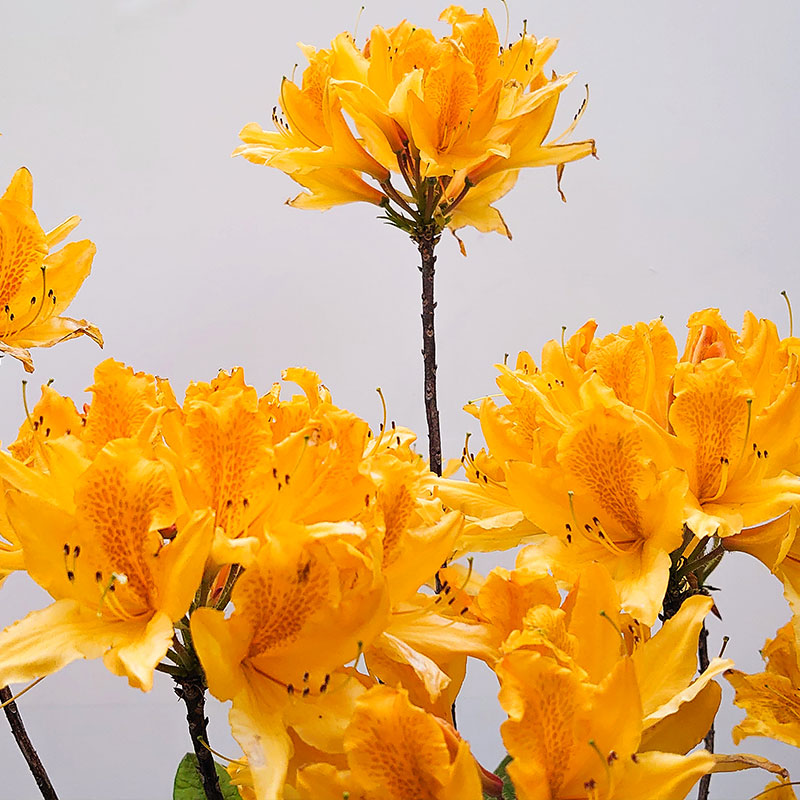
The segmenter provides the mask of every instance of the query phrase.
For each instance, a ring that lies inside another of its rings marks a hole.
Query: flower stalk
[[[430,470],[438,475],[442,473],[441,437],[439,414],[437,400],[435,322],[435,311],[434,286],[436,257],[435,248],[441,238],[435,224],[430,223],[419,227],[412,237],[417,245],[419,250],[421,261],[420,271],[422,276],[422,313],[424,377],[424,398],[428,431]]]
[[[208,748],[207,719],[205,715],[205,684],[202,677],[194,676],[175,677],[175,693],[186,705],[188,727],[194,751],[197,758],[201,780],[207,800],[224,800],[216,770],[212,753]]]
[[[7,687],[0,687],[0,701],[3,705],[3,709],[12,731],[14,737],[21,752],[27,763],[42,796],[46,800],[58,800],[58,797],[43,764],[28,735],[16,703],[11,699],[13,696],[11,690]]]
[[[708,668],[710,661],[708,653],[708,630],[704,622],[698,640],[698,654],[699,672],[702,673]],[[698,792],[697,796],[698,800],[708,800],[710,788],[711,772],[701,778],[698,784]],[[706,750],[710,753],[714,753],[715,733],[715,729],[713,721],[704,739],[704,745]]]

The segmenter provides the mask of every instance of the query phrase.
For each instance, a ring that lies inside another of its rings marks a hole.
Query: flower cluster
[[[235,152],[255,163],[278,167],[307,190],[288,202],[295,207],[323,209],[346,202],[364,201],[383,206],[389,221],[411,231],[418,222],[457,229],[466,225],[511,236],[501,215],[491,204],[512,189],[521,168],[556,165],[560,176],[564,164],[594,153],[594,141],[564,143],[578,120],[560,135],[546,142],[560,95],[575,74],[547,76],[544,66],[558,43],[553,39],[538,40],[525,30],[515,42],[502,44],[490,13],[470,14],[459,6],[449,6],[439,19],[451,25],[451,34],[438,39],[430,30],[404,21],[390,29],[375,26],[361,49],[348,32],[337,35],[329,50],[300,45],[309,62],[298,85],[286,77],[281,85],[280,112],[273,110],[274,131],[265,131],[253,122],[240,132],[243,143]],[[406,187],[401,190],[392,184],[393,173],[401,177]]]
[[[721,541],[729,549],[747,549],[748,542],[769,540],[774,546],[773,566],[789,545],[790,510],[800,501],[798,339],[780,338],[773,323],[747,314],[741,334],[731,329],[714,309],[691,315],[687,345],[682,356],[663,322],[639,323],[598,339],[591,320],[568,339],[549,342],[543,349],[540,368],[526,351],[520,354],[514,369],[501,364],[498,386],[509,403],[499,406],[490,397],[466,407],[479,421],[488,447],[474,456],[466,447],[463,458],[470,487],[454,481],[440,491],[446,503],[471,515],[470,530],[479,537],[482,518],[491,518],[514,541],[524,518],[541,533],[520,558],[527,566],[554,570],[559,577],[572,583],[586,563],[597,561],[608,565],[626,608],[651,625],[664,604],[670,573],[689,581],[692,552],[701,553],[705,540]],[[682,563],[677,571],[669,555],[678,552]],[[487,534],[495,541],[500,537],[494,529]]]

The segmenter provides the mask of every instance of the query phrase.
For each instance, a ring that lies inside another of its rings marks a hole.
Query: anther
[[[273,478],[277,479],[278,475],[277,468],[273,467],[272,474],[273,474]]]
[[[303,690],[302,695],[303,697],[307,697],[310,693],[310,689],[309,687],[305,687]]]
[[[305,672],[303,676],[303,682],[306,683],[308,682],[309,678],[309,672]]]
[[[248,508],[249,506],[249,502],[248,498],[243,498],[242,503],[244,508]]]
[[[611,750],[607,758],[609,765],[613,763],[614,761],[618,760],[618,755],[615,750]]]
[[[634,754],[631,754],[631,759],[633,762],[634,763],[638,763],[638,757],[636,753],[632,753]]]
[[[75,576],[73,571],[71,570],[67,570],[67,577],[70,582],[72,582],[73,581]]]
[[[102,572],[98,571],[95,574],[95,579],[98,583],[102,582]]]
[[[293,684],[292,685],[291,683],[287,685],[287,692],[289,695],[293,695],[295,690]]]
[[[289,485],[290,479],[290,475],[288,474],[286,474],[284,478],[285,484],[288,485]]]
[[[64,544],[63,549],[64,555],[67,556],[70,554],[70,547],[68,544]]]

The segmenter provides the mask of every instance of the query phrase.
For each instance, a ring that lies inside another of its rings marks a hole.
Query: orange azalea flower
[[[545,143],[561,93],[574,75],[548,77],[543,69],[557,42],[551,39],[537,40],[525,30],[518,41],[503,47],[489,11],[474,15],[455,5],[443,10],[440,19],[452,26],[450,34],[439,39],[429,30],[404,21],[390,29],[375,26],[361,51],[348,33],[338,35],[327,51],[300,45],[309,62],[299,86],[284,78],[280,97],[281,115],[272,113],[276,131],[268,133],[252,122],[241,131],[242,144],[233,154],[281,169],[308,190],[289,202],[297,207],[320,208],[360,200],[385,206],[390,221],[401,226],[426,221],[456,229],[466,225],[511,236],[499,212],[490,205],[512,188],[521,167],[562,165],[594,153],[594,141],[562,143],[575,126]],[[407,189],[397,190],[391,183],[391,172],[401,175]],[[351,132],[347,117],[359,136]]]
[[[0,200],[0,355],[7,354],[21,361],[27,372],[33,372],[33,363],[28,347],[47,347],[86,334],[102,346],[102,336],[97,328],[84,320],[76,320],[61,316],[90,272],[96,246],[88,240],[71,243],[52,253],[53,247],[67,237],[80,221],[79,217],[73,216],[47,234],[43,231],[32,209],[33,186],[31,176],[27,169],[19,168]]]

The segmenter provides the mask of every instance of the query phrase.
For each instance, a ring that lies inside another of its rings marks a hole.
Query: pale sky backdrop
[[[253,120],[267,126],[283,75],[302,59],[296,41],[325,47],[338,32],[353,28],[362,0],[229,0],[0,0],[0,182],[24,163],[35,176],[35,208],[45,229],[76,212],[84,219],[76,234],[98,243],[94,270],[71,310],[99,324],[106,338],[104,354],[86,339],[37,353],[34,386],[54,377],[58,389],[79,399],[96,363],[108,355],[171,379],[179,393],[190,379],[207,380],[220,368],[243,364],[249,381],[263,391],[291,364],[317,369],[338,403],[377,423],[381,414],[375,386],[383,387],[393,419],[423,432],[418,274],[415,248],[400,232],[376,221],[376,208],[362,204],[319,213],[291,209],[282,203],[297,189],[282,173],[229,158],[241,126]],[[553,168],[527,172],[500,205],[515,241],[466,231],[467,259],[447,234],[440,248],[437,279],[440,398],[446,456],[457,456],[474,421],[459,409],[467,401],[494,391],[495,363],[523,348],[538,353],[545,341],[595,316],[603,333],[663,315],[683,347],[685,320],[692,310],[715,305],[737,327],[746,308],[788,327],[783,288],[800,309],[798,168],[800,3],[795,0],[676,0],[661,2],[511,0],[513,37],[526,17],[532,33],[562,38],[551,66],[580,74],[563,98],[556,127],[567,125],[590,83],[591,101],[576,137],[596,137],[600,158],[568,166],[563,180],[569,203],[559,201]],[[63,800],[167,800],[175,768],[189,744],[182,710],[165,675],[146,696],[93,662],[79,662],[47,679],[20,702],[27,725]],[[749,672],[762,669],[758,649],[790,617],[776,581],[754,560],[734,554],[715,575],[724,623],[712,622],[710,648],[715,655],[723,633],[732,637],[727,653]],[[481,667],[472,670],[458,708],[460,728],[484,763],[493,768],[502,755],[496,685]],[[359,42],[373,24],[394,25],[404,16],[431,27],[445,2],[366,0]],[[0,799],[33,800],[37,792],[3,719],[0,723]],[[5,358],[0,366],[0,439],[11,442],[21,419],[21,366]],[[14,576],[0,591],[0,623],[6,624],[49,600],[23,576]],[[767,775],[714,777],[712,799],[744,800],[765,786]],[[771,755],[800,774],[799,750],[749,738],[739,750]],[[213,700],[211,738],[217,749],[237,757],[223,711]],[[726,731],[741,718],[727,689],[718,727]],[[503,35],[504,11],[499,0],[487,0]],[[717,749],[735,749],[724,732]]]

